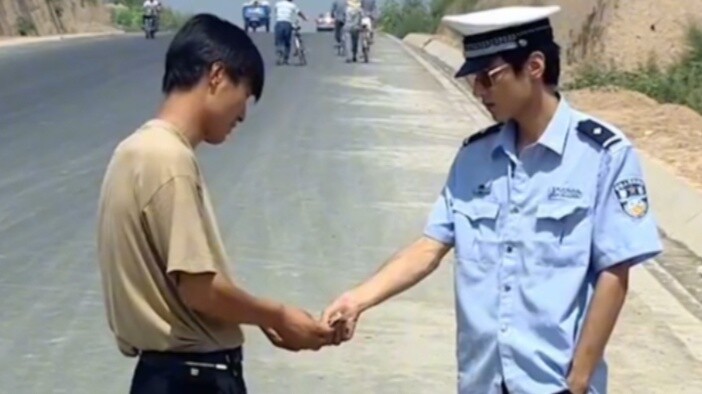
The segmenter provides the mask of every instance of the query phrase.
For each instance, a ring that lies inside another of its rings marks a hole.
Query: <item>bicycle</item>
[[[346,35],[344,30],[343,23],[341,23],[340,26],[336,26],[337,31],[335,31],[335,45],[334,44],[337,54],[337,56],[345,56],[345,49],[346,44],[345,43]],[[337,36],[339,38],[338,42],[336,42],[336,41]]]
[[[340,41],[337,43],[335,43],[336,52],[338,56],[342,57],[346,55],[346,37],[345,31],[341,33]]]
[[[364,23],[362,23],[362,27],[359,39],[361,46],[361,53],[364,63],[369,63],[369,55],[371,42],[370,41],[370,26],[369,22],[364,21]]]
[[[297,57],[298,61],[298,65],[303,66],[307,65],[306,56],[306,52],[300,31],[301,27],[297,22],[293,28],[292,51],[292,56]]]

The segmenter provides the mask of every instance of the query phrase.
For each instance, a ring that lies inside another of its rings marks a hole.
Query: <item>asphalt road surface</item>
[[[334,54],[331,34],[304,35],[310,52],[308,67],[275,67],[272,35],[254,35],[268,65],[264,99],[251,108],[248,119],[230,140],[218,147],[202,147],[200,154],[235,272],[248,290],[304,307],[316,315],[339,293],[372,273],[394,251],[420,233],[429,204],[438,192],[447,166],[463,137],[445,107],[443,87],[399,46],[385,37],[378,41],[370,64],[346,64]],[[126,393],[134,362],[118,354],[105,322],[95,251],[94,223],[99,186],[107,160],[116,143],[153,114],[160,100],[159,85],[169,36],[150,41],[135,36],[95,39],[7,48],[0,52],[0,202],[0,300],[0,393]],[[253,393],[300,393],[419,392],[438,387],[454,388],[452,285],[449,267],[381,313],[382,318],[363,325],[356,342],[319,352],[291,354],[271,347],[257,330],[247,330],[246,375]],[[378,334],[390,334],[392,340],[373,341]],[[437,335],[431,342],[416,340],[425,335]],[[444,131],[431,125],[443,122]]]
[[[223,146],[201,147],[199,152],[237,280],[256,294],[283,300],[318,313],[338,294],[368,276],[394,251],[417,236],[462,138],[489,121],[461,92],[434,76],[396,42],[379,36],[370,64],[347,64],[333,54],[331,34],[305,34],[310,53],[308,67],[275,67],[271,35],[258,34],[254,37],[269,64],[263,101],[251,108],[248,119]],[[152,41],[128,36],[5,48],[0,50],[0,300],[0,393],[126,393],[135,360],[121,357],[106,326],[96,259],[94,225],[99,185],[113,146],[152,115],[160,102],[159,86],[168,36]],[[257,330],[246,330],[245,372],[250,392],[272,394],[455,393],[453,290],[450,259],[428,281],[364,316],[354,342],[316,352],[290,353],[272,347]],[[608,352],[612,365],[612,393],[702,392],[700,349],[693,349],[694,339],[702,337],[699,326],[648,276],[636,274],[630,299]]]

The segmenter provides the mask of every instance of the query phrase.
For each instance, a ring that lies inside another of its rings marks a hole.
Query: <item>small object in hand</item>
[[[337,313],[330,317],[330,321],[328,323],[330,326],[335,327],[339,325],[339,324],[343,324],[343,320],[342,318],[343,316],[341,312],[337,312]]]

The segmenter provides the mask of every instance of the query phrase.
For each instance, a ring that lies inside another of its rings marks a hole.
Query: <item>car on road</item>
[[[320,14],[316,20],[316,29],[318,32],[323,31],[333,31],[335,26],[335,21],[330,12]]]

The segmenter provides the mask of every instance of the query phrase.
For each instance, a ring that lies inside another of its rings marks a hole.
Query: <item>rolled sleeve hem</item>
[[[652,248],[636,254],[626,254],[622,253],[605,256],[597,260],[595,266],[597,273],[624,262],[628,263],[631,266],[637,265],[646,261],[653,259],[659,255],[663,251],[659,248]]]
[[[203,274],[215,274],[219,272],[216,264],[212,256],[207,257],[203,257],[177,261],[173,262],[169,262],[168,266],[166,270],[167,274],[179,273],[194,274],[192,275]]]
[[[427,227],[424,231],[424,235],[437,241],[447,245],[453,245],[454,241],[454,237],[450,232],[434,227]]]

